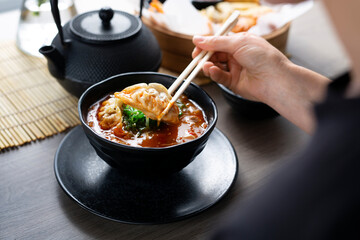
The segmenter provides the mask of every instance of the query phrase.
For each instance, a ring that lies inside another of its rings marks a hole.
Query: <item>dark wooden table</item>
[[[123,224],[103,219],[83,209],[68,197],[59,186],[55,178],[53,167],[54,155],[60,142],[67,133],[59,134],[53,137],[1,153],[0,182],[0,236],[6,239],[88,239],[92,238],[107,239],[200,239],[206,236],[216,225],[225,212],[259,186],[269,173],[292,155],[303,148],[307,135],[287,121],[281,117],[259,121],[248,121],[243,119],[227,104],[222,96],[219,88],[214,83],[203,87],[216,101],[219,111],[219,118],[217,126],[230,140],[237,152],[239,163],[239,175],[233,188],[225,198],[213,207],[206,211],[186,220],[169,224],[144,226]]]
[[[249,121],[244,119],[231,108],[225,101],[219,88],[214,84],[210,84],[203,87],[214,99],[219,111],[219,118],[217,126],[229,139],[235,148],[238,158],[239,166],[239,173],[235,184],[226,197],[209,209],[188,219],[168,224],[154,225],[133,225],[118,223],[96,216],[82,208],[65,194],[56,181],[53,168],[54,154],[67,132],[14,149],[7,150],[0,153],[0,239],[152,239],[205,239],[218,224],[235,205],[251,195],[256,189],[264,183],[271,172],[304,148],[308,141],[309,136],[281,117],[258,121]],[[289,36],[289,53],[293,56],[293,60],[298,63],[331,77],[335,76],[347,68],[347,61],[335,38],[321,6],[317,4],[314,9],[294,22]]]

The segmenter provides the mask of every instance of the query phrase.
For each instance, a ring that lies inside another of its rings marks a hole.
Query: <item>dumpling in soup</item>
[[[119,99],[126,104],[131,106],[141,111],[148,117],[156,121],[158,117],[164,110],[168,104],[171,100],[171,96],[163,85],[156,83],[151,83],[148,85],[145,83],[140,83],[128,87],[119,92],[114,93],[115,97]],[[179,111],[178,106],[174,105],[170,109],[166,115],[162,119],[162,121],[172,124],[175,124],[179,122]]]
[[[98,113],[99,125],[104,129],[109,129],[120,124],[122,124],[122,113],[121,109],[122,103],[120,99],[114,98],[113,97],[108,99],[102,103]]]

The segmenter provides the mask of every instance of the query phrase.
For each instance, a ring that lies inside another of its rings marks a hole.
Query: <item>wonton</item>
[[[123,103],[131,106],[141,111],[148,117],[156,121],[160,115],[165,109],[171,100],[171,96],[163,85],[156,83],[150,83],[149,85],[145,83],[140,83],[128,87],[121,91],[114,94],[116,98],[120,99]],[[162,121],[172,124],[175,124],[179,122],[179,110],[177,106],[173,105],[170,109],[167,114],[163,116]]]
[[[109,99],[103,102],[99,110],[98,116],[99,120],[99,125],[104,129],[109,129],[119,124],[121,124],[122,120],[122,115],[121,108],[122,104],[121,100],[120,100],[116,98],[109,98]]]

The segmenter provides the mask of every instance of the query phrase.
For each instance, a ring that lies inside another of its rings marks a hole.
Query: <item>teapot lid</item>
[[[110,8],[103,8],[99,11],[93,11],[84,13],[74,18],[70,23],[70,28],[72,33],[78,37],[83,41],[93,43],[99,43],[101,44],[116,41],[127,38],[134,35],[141,29],[142,25],[140,19],[128,13],[120,11],[115,11]]]

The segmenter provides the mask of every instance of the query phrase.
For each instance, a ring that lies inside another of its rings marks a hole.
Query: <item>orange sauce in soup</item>
[[[88,125],[97,133],[101,136],[107,139],[115,142],[132,146],[151,147],[166,147],[190,141],[202,135],[208,125],[204,112],[197,104],[189,99],[183,94],[179,99],[185,107],[182,109],[182,113],[179,117],[179,124],[169,124],[161,122],[157,128],[135,133],[131,131],[127,131],[124,126],[115,126],[109,129],[103,129],[99,123],[99,118],[98,114],[100,108],[106,99],[114,96],[112,95],[108,96],[107,98],[99,101],[89,108],[87,119]]]

